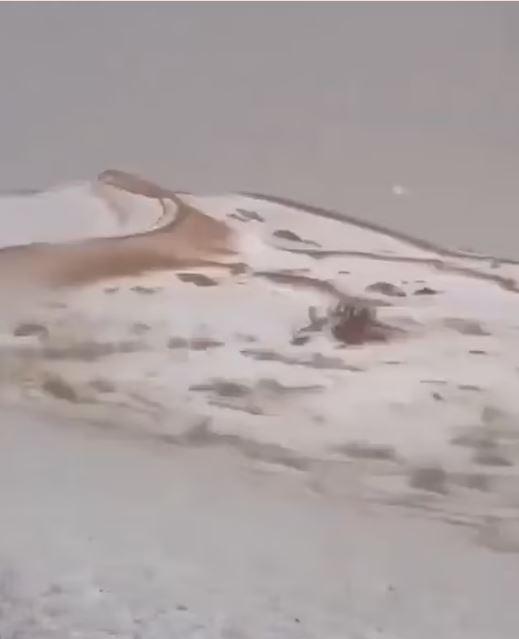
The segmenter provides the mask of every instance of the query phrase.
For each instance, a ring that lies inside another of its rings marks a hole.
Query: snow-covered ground
[[[493,551],[482,545],[484,532],[433,521],[396,506],[388,507],[362,499],[357,472],[344,463],[310,474],[253,463],[226,449],[194,449],[129,438],[71,421],[9,411],[2,415],[0,482],[2,510],[0,568],[0,625],[3,637],[50,638],[224,638],[408,638],[469,637],[473,639],[516,636],[519,615],[516,604],[519,568],[517,555]]]
[[[515,638],[519,621],[515,598],[519,585],[519,432],[517,428],[519,385],[519,265],[445,250],[324,211],[254,195],[200,196],[174,193],[110,171],[92,184],[79,184],[39,194],[0,199],[1,244],[0,265],[14,275],[2,294],[0,379],[1,435],[0,637],[165,639],[170,637],[281,638]],[[47,242],[38,288],[21,277],[40,264],[40,242]]]
[[[167,222],[162,207],[158,201],[117,190],[103,183],[79,183],[34,194],[5,196],[1,198],[0,217],[0,242],[2,246],[29,244],[35,242],[51,242],[80,240],[89,237],[107,237],[148,231],[156,225]]]

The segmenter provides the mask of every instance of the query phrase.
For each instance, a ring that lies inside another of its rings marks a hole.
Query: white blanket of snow
[[[167,222],[163,209],[159,201],[124,192],[101,183],[93,183],[78,183],[33,194],[0,196],[0,247],[22,245],[43,242],[54,242],[79,240],[91,237],[110,237],[143,232]]]
[[[217,266],[106,280],[76,289],[50,291],[4,313],[0,370],[1,434],[0,637],[164,639],[174,637],[363,639],[516,638],[519,622],[516,594],[519,590],[519,433],[517,426],[519,387],[519,295],[514,289],[519,267],[479,256],[448,254],[386,234],[270,201],[245,196],[203,197],[185,195],[183,200],[233,227],[244,273]],[[144,231],[162,223],[160,201],[112,189],[118,215],[109,224],[88,194],[80,196],[83,226],[63,230],[61,213],[68,208],[68,189],[38,195],[39,216],[53,221],[8,237],[6,244],[67,240]],[[337,296],[315,282],[333,284],[339,292],[377,304],[379,320],[403,331],[387,342],[345,346],[333,338],[326,323],[303,344],[290,343],[309,322],[310,305],[323,318]],[[404,295],[394,298],[365,288],[380,280],[396,285]],[[0,201],[0,219],[9,221],[9,210],[29,211],[22,202]],[[275,282],[264,275],[287,274],[300,280]],[[287,229],[301,240],[274,234]],[[434,294],[415,295],[425,286]]]
[[[478,545],[457,528],[360,501],[359,497],[310,490],[301,476],[247,464],[237,456],[222,450],[188,450],[118,438],[74,422],[43,418],[11,411],[2,414],[0,484],[2,510],[0,568],[0,625],[2,637],[107,639],[113,637],[152,639],[187,638],[227,638],[432,639],[458,637],[481,639],[516,637],[519,615],[516,604],[519,562],[516,555],[499,554]],[[355,474],[346,468],[332,480],[336,487],[355,480]]]

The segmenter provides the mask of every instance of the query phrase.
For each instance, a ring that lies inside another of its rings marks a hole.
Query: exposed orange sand
[[[139,177],[120,171],[106,171],[98,177],[99,183],[160,200],[163,207],[174,203],[177,208],[175,220],[163,228],[137,235],[112,238],[91,239],[74,243],[40,244],[0,249],[0,272],[6,280],[16,285],[24,282],[30,285],[61,286],[85,284],[106,278],[135,275],[148,271],[163,269],[174,269],[214,264],[226,264],[235,253],[232,240],[233,232],[229,227],[187,204],[176,194]]]

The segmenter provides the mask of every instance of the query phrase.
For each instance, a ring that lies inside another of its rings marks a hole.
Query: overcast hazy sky
[[[93,176],[107,167],[134,170],[176,188],[213,191],[252,190],[284,195],[342,210],[455,245],[470,245],[519,257],[519,7],[514,3],[127,3],[1,3],[0,8],[0,75],[2,82],[0,132],[0,188],[39,187],[64,180]],[[393,184],[403,184],[410,193],[398,196],[391,191]]]

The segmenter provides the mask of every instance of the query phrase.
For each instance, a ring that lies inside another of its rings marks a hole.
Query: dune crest
[[[0,249],[0,266],[3,273],[9,273],[8,281],[33,286],[56,286],[84,284],[106,278],[128,276],[161,269],[174,269],[228,262],[236,252],[233,245],[233,231],[224,223],[216,220],[183,201],[179,195],[133,175],[119,171],[104,171],[93,186],[98,187],[96,193],[121,217],[125,215],[124,202],[115,202],[107,188],[122,192],[133,197],[138,196],[157,201],[161,210],[156,226],[137,233],[115,237],[95,237],[71,242],[37,243]],[[160,224],[161,220],[166,220],[165,224]],[[127,208],[131,202],[126,202]]]

